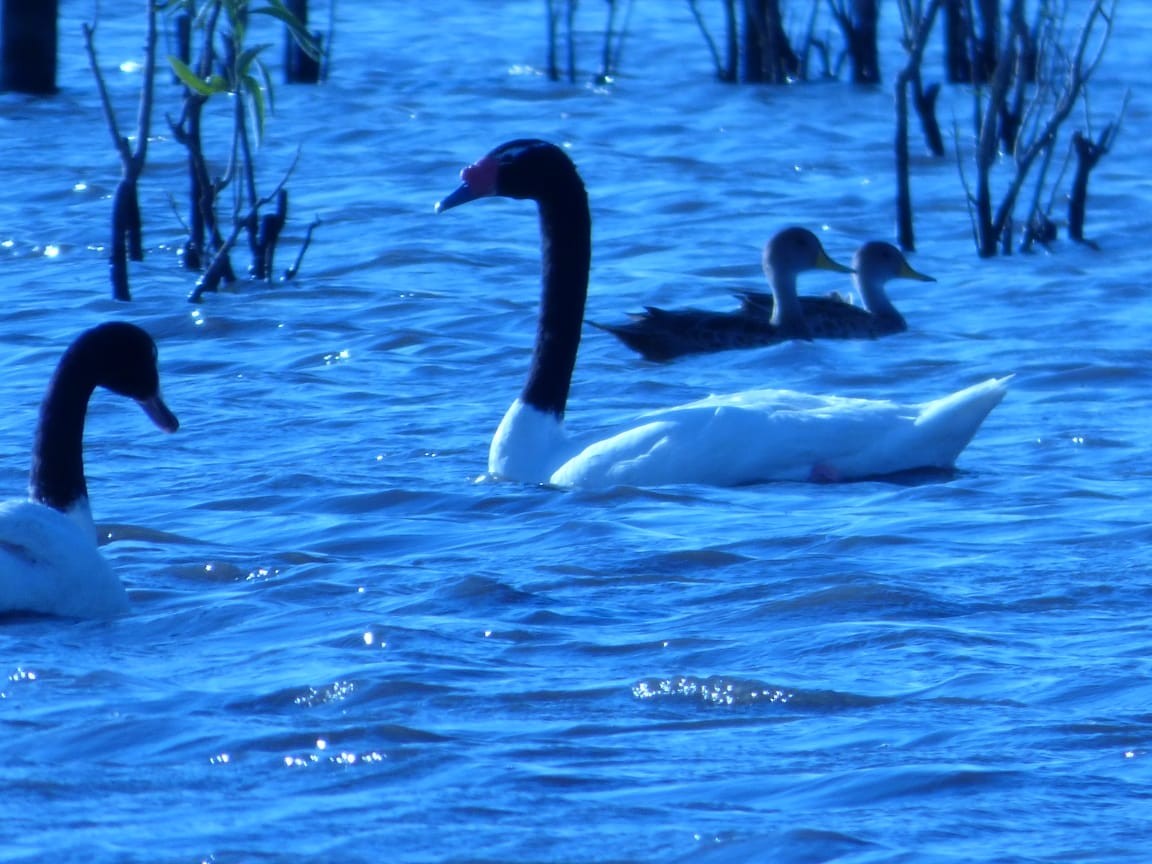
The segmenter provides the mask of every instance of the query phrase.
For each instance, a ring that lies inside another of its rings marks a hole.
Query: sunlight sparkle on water
[[[44,256],[48,258],[55,258],[59,256],[60,252],[60,247],[54,244],[49,244],[44,247]]]
[[[371,646],[377,643],[381,649],[387,647],[387,642],[382,640],[378,642],[374,633],[370,631],[363,632],[363,641],[366,646]]]

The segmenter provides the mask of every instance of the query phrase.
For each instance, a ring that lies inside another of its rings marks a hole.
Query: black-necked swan
[[[461,185],[436,206],[438,213],[486,196],[536,200],[539,209],[543,287],[535,345],[526,384],[498,426],[489,451],[489,474],[514,481],[572,487],[690,483],[729,485],[775,480],[851,480],[922,468],[949,468],[1005,392],[1008,378],[991,379],[934,401],[913,405],[765,389],[709,398],[639,416],[618,433],[581,440],[569,438],[564,427],[564,414],[581,333],[591,259],[591,220],[585,187],[571,159],[557,146],[534,138],[507,141],[461,172]]]
[[[126,591],[98,549],[96,529],[91,514],[83,465],[83,437],[88,401],[97,386],[136,400],[155,424],[166,432],[176,431],[179,422],[160,397],[156,344],[144,330],[129,323],[109,322],[85,331],[68,346],[51,378],[41,406],[33,447],[28,499],[0,503],[0,613],[22,612],[77,617],[108,617],[124,612],[127,605]]]
[[[669,360],[686,355],[771,345],[789,338],[772,321],[778,320],[779,296],[795,297],[793,315],[801,315],[804,321],[802,336],[811,339],[871,339],[906,331],[907,323],[888,296],[884,285],[897,277],[929,282],[936,279],[914,270],[897,248],[883,241],[871,241],[862,245],[853,256],[853,281],[863,302],[863,309],[837,295],[827,296],[796,295],[794,286],[778,285],[768,269],[771,292],[753,291],[737,292],[743,304],[733,311],[648,308],[624,324],[594,325],[612,333],[648,360]],[[768,243],[770,249],[801,229],[790,228],[776,234]]]

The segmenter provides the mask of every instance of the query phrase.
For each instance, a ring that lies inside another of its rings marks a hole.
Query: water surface
[[[137,321],[158,339],[166,398],[183,423],[177,436],[160,436],[133,406],[98,395],[88,415],[88,471],[95,515],[132,598],[132,613],[112,623],[17,618],[0,627],[1,859],[110,861],[1145,861],[1152,771],[1148,420],[1150,175],[1146,3],[1125,4],[1091,103],[1095,131],[1134,93],[1116,148],[1093,174],[1087,229],[1099,250],[1059,241],[1051,253],[978,261],[955,160],[914,156],[919,268],[940,281],[891,286],[911,331],[879,342],[798,344],[655,364],[640,361],[605,333],[586,328],[567,418],[573,430],[596,430],[641,410],[761,385],[919,401],[1004,373],[1018,377],[950,475],[902,482],[567,492],[481,481],[490,437],[525,374],[538,294],[536,216],[528,203],[490,200],[434,217],[431,205],[455,186],[458,169],[508,137],[539,136],[568,145],[591,190],[595,249],[588,318],[612,322],[647,304],[731,307],[730,290],[760,286],[759,246],[787,224],[812,226],[835,258],[892,233],[892,84],[869,90],[834,82],[782,88],[730,88],[710,81],[710,60],[685,8],[638,3],[620,77],[611,88],[549,83],[534,71],[543,56],[539,3],[505,1],[457,7],[433,19],[420,4],[386,3],[377,15],[339,5],[332,79],[321,88],[280,87],[263,156],[267,183],[276,183],[302,142],[281,264],[286,266],[314,215],[323,220],[297,280],[270,286],[241,283],[195,307],[184,302],[194,278],[177,268],[183,155],[158,118],[143,190],[148,260],[132,267],[133,303],[110,301],[105,265],[110,196],[120,172],[80,46],[85,3],[63,3],[61,95],[49,100],[0,95],[6,182],[1,193],[0,435],[9,453],[0,470],[8,495],[22,494],[36,406],[56,357],[79,330],[111,317]],[[133,122],[140,43],[139,13],[102,3],[99,45],[124,129]],[[581,9],[583,70],[593,71],[599,8]],[[965,128],[971,96],[959,88],[942,97],[942,121]],[[847,287],[833,275],[811,274],[801,285],[814,293]]]

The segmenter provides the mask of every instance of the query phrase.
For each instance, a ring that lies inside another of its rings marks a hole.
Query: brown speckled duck
[[[820,242],[806,229],[790,228],[776,234],[765,248],[764,266],[773,292],[741,292],[742,308],[728,313],[697,309],[673,310],[649,307],[624,325],[596,325],[614,334],[629,346],[650,360],[668,360],[688,354],[770,345],[790,339],[875,338],[907,330],[907,323],[886,294],[885,284],[896,277],[935,282],[932,278],[913,269],[897,248],[883,241],[866,242],[855,254],[853,264],[854,282],[864,304],[863,309],[838,296],[801,296],[796,293],[796,275],[806,269],[829,269],[847,273],[848,269],[830,260],[819,247],[823,259],[806,257],[804,250]]]

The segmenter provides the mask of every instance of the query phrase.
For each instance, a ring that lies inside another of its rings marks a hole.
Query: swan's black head
[[[124,322],[108,322],[85,331],[70,345],[59,366],[87,369],[96,386],[101,386],[117,394],[136,400],[159,428],[167,432],[177,431],[179,422],[161,399],[156,346],[150,335],[138,326]]]
[[[137,401],[156,425],[165,432],[174,432],[180,424],[160,396],[156,346],[150,336],[136,325],[112,321],[87,330],[74,340],[64,353],[49,383],[41,408],[33,452],[29,491],[31,499],[64,512],[70,512],[80,504],[86,506],[87,490],[83,467],[83,433],[88,401],[97,386]]]
[[[476,162],[461,171],[461,185],[436,205],[436,212],[441,212],[482,197],[497,196],[520,199],[542,200],[548,198],[556,190],[568,187],[578,176],[571,160],[563,150],[555,145],[539,139],[517,139],[503,143]]]

